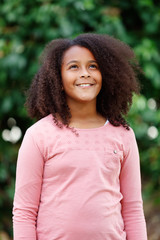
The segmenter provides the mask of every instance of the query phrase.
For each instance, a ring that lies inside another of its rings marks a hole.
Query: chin
[[[79,99],[79,102],[84,103],[89,103],[95,101],[95,99],[91,98],[82,98],[84,99]]]

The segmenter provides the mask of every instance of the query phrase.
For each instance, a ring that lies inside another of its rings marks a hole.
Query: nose
[[[83,68],[80,73],[80,77],[82,78],[86,78],[90,77],[90,73],[88,72],[86,68]]]

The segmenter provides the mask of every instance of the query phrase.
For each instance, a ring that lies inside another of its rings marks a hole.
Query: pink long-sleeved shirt
[[[76,129],[78,136],[69,129],[65,128],[61,129],[54,124],[51,114],[39,121],[27,130],[20,149],[18,157],[16,179],[16,188],[15,192],[13,214],[14,240],[111,240],[146,240],[147,236],[142,204],[139,156],[136,141],[132,128],[128,131],[122,127],[115,127],[109,123],[102,127],[90,129]]]

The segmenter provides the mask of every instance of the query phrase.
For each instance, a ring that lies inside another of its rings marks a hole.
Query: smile
[[[89,87],[94,85],[95,84],[84,83],[82,84],[76,84],[76,86],[81,87]]]

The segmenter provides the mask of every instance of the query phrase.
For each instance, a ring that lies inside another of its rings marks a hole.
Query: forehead
[[[87,60],[95,60],[95,58],[91,51],[88,49],[87,48],[76,45],[77,46],[73,46],[69,48],[69,49],[64,52],[63,59],[63,63],[73,60],[80,61],[85,60],[89,59]]]

